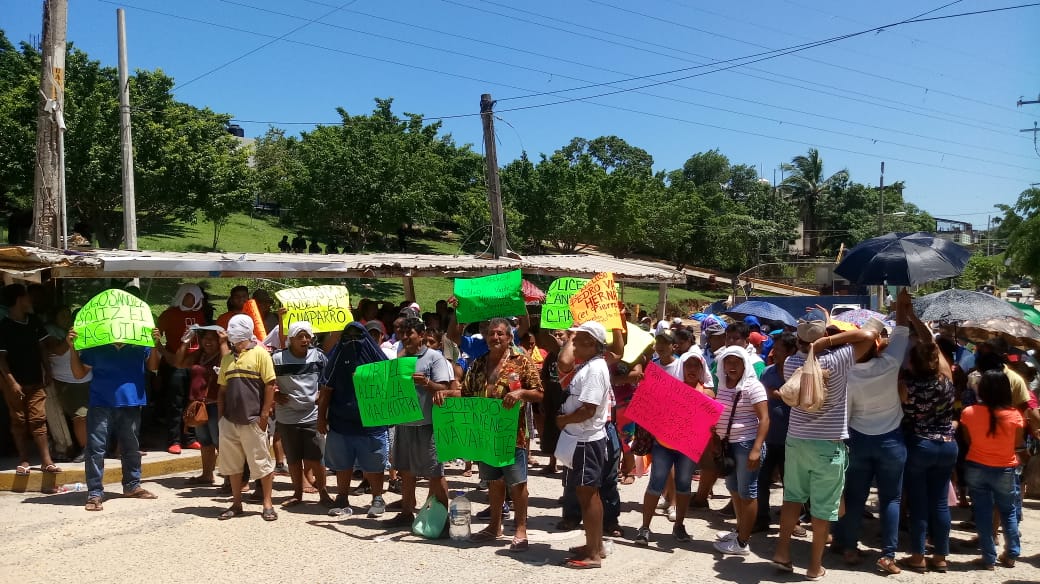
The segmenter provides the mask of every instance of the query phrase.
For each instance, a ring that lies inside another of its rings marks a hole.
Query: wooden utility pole
[[[38,244],[55,248],[60,246],[60,225],[63,221],[61,206],[63,175],[59,122],[64,102],[64,84],[67,29],[67,0],[45,0],[43,16],[43,38],[41,48],[41,80],[37,124],[37,143],[34,188],[33,222],[29,239]]]
[[[508,251],[503,208],[501,194],[495,137],[493,108],[494,102],[490,94],[482,94],[480,105],[485,150],[487,191],[490,205],[492,231],[491,235],[494,257],[499,258],[507,255]]]
[[[120,129],[122,152],[122,176],[125,249],[134,250],[138,249],[137,243],[136,220],[136,209],[134,185],[133,152],[131,130],[131,118],[128,73],[124,9],[119,8],[117,12],[118,38],[118,72],[120,88]]]
[[[879,185],[879,201],[878,224],[878,236],[884,235],[884,172],[885,164],[883,160],[881,163],[881,171]]]

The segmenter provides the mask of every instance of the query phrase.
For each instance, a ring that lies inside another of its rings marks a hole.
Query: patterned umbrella
[[[996,337],[1002,337],[1013,346],[1024,348],[1040,348],[1040,328],[1021,318],[1013,317],[993,317],[978,321],[964,321],[957,329],[957,334],[962,337],[974,342],[981,342]]]
[[[848,311],[832,316],[832,320],[850,323],[860,327],[869,320],[873,318],[883,322],[887,325],[892,324],[886,315],[867,309],[858,309]]]
[[[1010,317],[1021,318],[1022,313],[1008,302],[987,294],[957,289],[949,289],[914,299],[913,304],[914,310],[921,320],[927,322],[960,323],[966,321],[982,321],[995,317]]]
[[[522,292],[525,302],[532,303],[543,302],[547,295],[535,285],[524,278],[522,281]]]

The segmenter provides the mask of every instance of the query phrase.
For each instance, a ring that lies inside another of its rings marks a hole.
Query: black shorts
[[[568,469],[564,477],[564,487],[577,487],[584,486],[597,488],[602,486],[609,466],[608,457],[608,448],[607,438],[589,442],[580,442],[576,445],[572,461],[572,468]]]
[[[281,441],[288,463],[294,463],[305,460],[310,461],[322,461],[323,455],[325,438],[317,432],[315,421],[310,423],[292,424],[277,423],[276,430],[281,435]]]

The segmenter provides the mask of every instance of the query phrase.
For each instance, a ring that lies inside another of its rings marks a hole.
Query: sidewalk
[[[33,466],[28,476],[17,476],[14,469],[18,463],[15,457],[0,458],[0,487],[0,491],[54,493],[59,486],[86,482],[84,464],[70,462],[56,463],[64,472],[54,474],[41,472],[39,464]],[[142,480],[165,475],[189,472],[201,469],[200,451],[186,449],[179,455],[170,454],[164,450],[158,451],[147,451],[142,458]],[[119,458],[105,458],[104,484],[121,483],[122,470]]]

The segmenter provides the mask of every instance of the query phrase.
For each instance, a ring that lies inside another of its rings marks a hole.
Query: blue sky
[[[617,135],[651,153],[658,169],[675,169],[696,152],[717,148],[735,163],[753,164],[771,181],[778,165],[813,146],[821,150],[828,174],[847,167],[855,181],[877,185],[880,161],[886,161],[886,183],[906,181],[905,198],[937,216],[985,225],[995,203],[1012,203],[1020,192],[1040,180],[1040,158],[1026,129],[1040,118],[1040,105],[1014,106],[1018,98],[1037,99],[1040,89],[1039,7],[900,26],[752,64],[644,89],[550,106],[508,110],[594,95],[700,73],[703,69],[560,94],[521,97],[691,67],[840,35],[906,19],[950,2],[778,0],[711,2],[692,0],[583,0],[511,2],[507,0],[401,0],[394,2],[327,0],[132,0],[126,4],[130,67],[163,70],[184,86],[175,89],[178,99],[234,115],[252,137],[263,133],[271,121],[293,133],[310,127],[285,122],[335,122],[337,105],[357,114],[371,111],[373,97],[394,97],[395,111],[437,116],[476,113],[481,92],[498,98],[499,159],[503,165],[525,149],[533,155],[552,152],[576,136]],[[113,66],[116,61],[116,2],[77,0],[70,3],[68,38],[95,58]],[[13,41],[24,40],[40,32],[40,2],[28,0],[0,0],[0,26]],[[480,152],[481,127],[478,117],[444,119],[444,129]],[[1017,0],[962,0],[929,16],[975,11],[1023,3]],[[285,34],[283,38],[202,78],[191,80]]]

